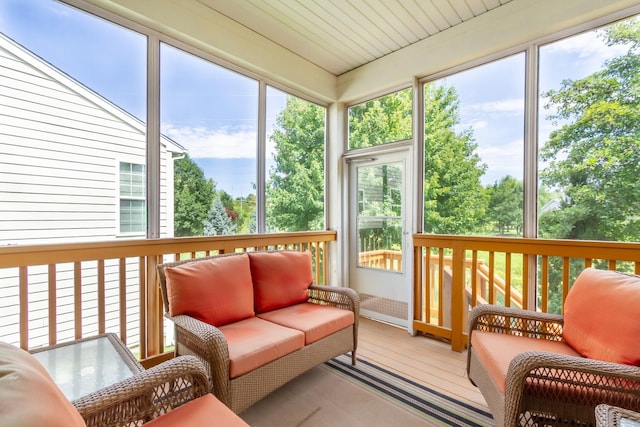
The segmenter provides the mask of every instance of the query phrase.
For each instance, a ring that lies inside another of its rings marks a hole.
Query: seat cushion
[[[260,313],[304,302],[307,300],[307,290],[313,282],[310,252],[282,251],[272,252],[250,252],[249,256],[254,287],[255,311]]]
[[[42,365],[29,353],[21,349],[5,343],[0,343],[0,426],[6,427],[31,426],[68,427],[85,426],[84,421],[74,406],[69,402]]]
[[[248,427],[249,425],[211,394],[209,393],[191,401],[143,425],[150,427],[176,427],[180,426],[191,427],[202,427],[215,425],[229,427]]]
[[[349,310],[309,303],[302,303],[288,307],[259,314],[258,317],[280,325],[299,330],[305,334],[305,344],[310,344],[354,324],[354,313]]]
[[[506,377],[510,362],[518,354],[529,351],[542,351],[565,355],[581,357],[577,352],[564,342],[526,337],[482,331],[473,331],[471,337],[471,345],[479,360],[503,395],[504,395],[506,387]]]
[[[253,288],[249,263],[249,259],[246,254],[241,254],[203,259],[165,268],[167,295],[169,303],[169,314],[173,316],[185,314],[212,325],[219,326],[254,316],[253,299]]]
[[[220,328],[228,343],[230,366],[229,378],[235,378],[240,376],[303,347],[305,341],[304,334],[300,331],[282,326],[256,317],[247,319],[222,326]]]
[[[588,358],[623,364],[640,366],[640,345],[638,345],[640,334],[640,277],[619,272],[587,268],[581,272],[568,293],[564,306],[563,339],[579,353]]]

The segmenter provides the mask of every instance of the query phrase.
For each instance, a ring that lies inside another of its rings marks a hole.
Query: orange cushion
[[[506,387],[506,377],[509,365],[512,359],[518,354],[529,351],[542,351],[560,354],[581,357],[578,353],[565,343],[558,341],[554,341],[483,331],[473,331],[471,337],[471,345],[478,358],[500,391],[504,394]]]
[[[256,317],[240,321],[219,327],[228,342],[230,365],[229,378],[235,378],[251,371],[303,347],[304,343],[304,334],[300,331],[278,325]]]
[[[218,326],[251,317],[255,314],[253,308],[253,290],[248,258],[246,254],[242,254],[195,261],[165,268],[165,272],[170,316],[185,314],[191,316],[214,326]]]
[[[42,365],[29,353],[21,349],[5,343],[0,343],[0,426],[35,426],[64,427],[85,426],[84,421],[76,409],[67,399],[53,381],[51,377]]]
[[[638,345],[640,334],[640,277],[611,271],[586,268],[578,277],[568,293],[564,307],[564,316],[563,337],[567,343],[583,356],[594,359],[630,365],[640,366],[640,345]]]
[[[210,426],[215,425],[229,427],[248,427],[249,425],[211,394],[209,393],[191,401],[149,422],[144,424],[144,426],[153,427],[177,427],[181,426],[190,427]]]
[[[354,324],[354,313],[348,310],[327,306],[309,303],[296,304],[296,305],[264,313],[257,315],[261,318],[277,324],[302,331],[305,335],[305,344],[310,344]]]
[[[311,252],[277,251],[275,252],[250,252],[249,256],[254,286],[255,310],[260,313],[307,301],[307,290],[313,282],[313,277],[311,265]]]

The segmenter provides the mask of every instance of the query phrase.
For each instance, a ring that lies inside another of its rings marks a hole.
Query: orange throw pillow
[[[246,254],[241,254],[194,261],[166,268],[165,272],[170,316],[185,314],[215,326],[219,326],[254,316],[253,303],[253,291],[249,259]]]
[[[640,345],[638,345],[640,334],[640,277],[619,272],[586,268],[578,277],[568,293],[564,307],[564,317],[563,336],[566,342],[579,353],[588,358],[623,364],[640,366]]]
[[[255,311],[260,313],[307,301],[307,290],[313,282],[313,275],[311,265],[311,252],[275,251],[273,252],[249,252],[249,256],[254,287]]]

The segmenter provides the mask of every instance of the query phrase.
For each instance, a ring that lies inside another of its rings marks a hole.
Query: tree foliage
[[[393,93],[349,108],[349,149],[369,147],[391,142],[411,139],[412,133],[412,115],[411,88],[406,90]]]
[[[300,231],[324,229],[324,194],[325,180],[324,176],[325,146],[325,109],[296,97],[288,96],[286,106],[277,117],[271,139],[275,146],[274,165],[269,172],[269,177],[266,188],[266,222],[268,231]]]
[[[627,54],[607,60],[599,71],[579,80],[564,80],[559,90],[551,90],[546,93],[549,102],[545,107],[551,111],[550,118],[563,125],[553,131],[541,151],[541,158],[550,164],[541,174],[544,183],[563,192],[560,208],[541,217],[540,227],[543,237],[605,240],[640,241],[640,186],[636,185],[640,172],[640,75],[640,24],[636,21],[628,21],[603,29],[600,34],[609,46],[622,45],[628,48]]]
[[[523,221],[523,186],[522,182],[509,175],[507,175],[487,188],[488,204],[486,219],[494,223],[500,235],[504,235],[508,231],[514,229],[518,235],[522,229]]]
[[[191,236],[198,236],[203,235],[205,221],[212,202],[215,191],[215,182],[211,179],[206,179],[203,170],[185,153],[185,157],[174,162],[174,233],[176,237]]]
[[[480,179],[486,168],[475,151],[478,145],[474,143],[471,128],[457,133],[455,128],[459,123],[459,100],[455,88],[439,84],[425,85],[425,123],[424,220],[424,232],[448,234],[467,234],[476,232],[485,214],[487,206],[487,199]]]

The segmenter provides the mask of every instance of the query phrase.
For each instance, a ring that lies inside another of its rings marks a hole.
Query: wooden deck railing
[[[484,301],[495,304],[520,307],[549,312],[553,301],[561,311],[562,304],[575,278],[583,268],[591,266],[612,270],[616,269],[640,274],[640,244],[612,242],[484,237],[413,234],[414,256],[413,280],[414,286],[414,329],[451,340],[452,350],[461,351],[467,342],[466,324],[467,314],[472,306]],[[481,255],[488,258],[487,264],[479,263]],[[505,262],[498,268],[497,257]],[[515,265],[513,259],[519,259],[519,265]]]
[[[315,283],[328,283],[327,252],[329,242],[337,240],[335,231],[274,234],[120,241],[93,243],[0,247],[0,340],[12,342],[26,349],[109,331],[117,332],[129,346],[136,346],[141,359],[158,359],[165,352],[163,312],[155,268],[158,263],[219,253],[271,249],[311,250],[314,256]],[[575,277],[586,265],[640,273],[640,244],[631,243],[451,236],[414,234],[413,290],[413,329],[449,339],[454,350],[461,351],[466,343],[466,318],[469,309],[477,303],[487,302],[548,312],[560,308]],[[399,259],[397,253],[392,258],[375,260],[390,266]]]
[[[156,265],[165,262],[214,254],[273,249],[311,250],[313,256],[315,283],[327,283],[328,266],[327,259],[328,242],[336,241],[336,231],[289,233],[117,241],[90,243],[1,247],[0,252],[0,340],[9,341],[26,349],[110,331],[117,332],[122,340],[130,346],[138,347],[140,359],[151,358],[164,353],[163,310],[156,272]]]

